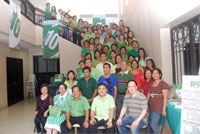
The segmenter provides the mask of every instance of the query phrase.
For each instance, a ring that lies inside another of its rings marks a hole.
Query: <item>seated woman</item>
[[[137,90],[140,91],[141,89],[141,82],[142,82],[144,78],[144,74],[142,70],[140,69],[139,68],[138,62],[135,60],[133,60],[131,65],[132,69],[133,70],[128,71],[132,73],[134,77],[136,82],[137,82]]]
[[[49,105],[53,105],[53,101],[52,96],[51,98],[48,94],[48,86],[47,84],[43,84],[40,89],[42,94],[42,95],[38,97],[36,106],[36,110],[34,122],[37,130],[37,133],[46,133],[46,130],[44,128],[46,121],[46,120],[48,116],[49,108],[48,110]],[[42,129],[41,127],[42,124]]]
[[[117,124],[119,131],[120,134],[129,134],[128,127],[127,129],[126,125],[130,125],[131,127],[131,133],[134,134],[139,134],[140,132],[140,128],[144,127],[147,123],[147,115],[146,117],[147,109],[147,100],[145,96],[141,93],[137,91],[137,85],[136,81],[132,80],[129,80],[127,88],[129,93],[125,95],[125,96],[122,109],[118,120],[117,119]]]
[[[67,87],[67,93],[72,94],[72,87],[75,85],[77,85],[77,81],[75,79],[75,72],[73,70],[69,70],[71,71],[68,71],[67,75],[67,79],[64,83]]]
[[[58,134],[56,133],[61,132],[60,130],[60,126],[62,123],[66,118],[65,114],[66,104],[71,96],[71,95],[66,92],[67,87],[64,83],[60,84],[58,88],[59,88],[59,90],[60,94],[56,95],[54,98],[54,106],[60,109],[63,112],[60,115],[50,115],[47,119],[45,126],[45,128],[47,132],[47,134]],[[51,114],[51,110],[50,109],[50,114]]]

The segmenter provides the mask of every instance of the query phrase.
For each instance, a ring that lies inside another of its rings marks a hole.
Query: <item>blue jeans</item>
[[[126,125],[130,125],[137,119],[130,117],[132,116],[126,115],[122,120],[122,125],[121,126],[117,126],[120,133],[121,134],[129,134],[130,133],[127,127],[126,126]],[[138,124],[137,128],[131,128],[131,133],[134,134],[140,134],[140,129],[147,124],[143,121],[140,121],[139,126]]]
[[[155,112],[149,112],[149,116],[148,125],[149,123],[148,128],[148,134],[152,134],[153,133],[154,134],[158,134],[159,133],[159,129],[160,121],[162,116],[161,113]]]

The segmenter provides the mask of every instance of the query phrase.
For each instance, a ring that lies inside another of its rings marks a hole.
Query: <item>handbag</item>
[[[53,116],[58,117],[62,114],[62,110],[58,107],[49,105],[49,112],[50,116]]]

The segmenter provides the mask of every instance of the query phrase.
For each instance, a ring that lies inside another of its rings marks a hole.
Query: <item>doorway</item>
[[[11,58],[7,57],[7,63],[6,61],[7,67],[7,98],[8,106],[12,105],[24,99],[24,95],[23,78],[23,60],[21,59]]]

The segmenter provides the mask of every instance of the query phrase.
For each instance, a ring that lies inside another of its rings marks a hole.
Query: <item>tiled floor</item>
[[[33,120],[34,118],[35,109],[36,101],[33,99],[27,99],[25,100],[20,102],[14,105],[7,108],[4,108],[0,110],[0,134],[33,134],[34,124]],[[170,128],[169,128],[168,124],[166,124],[166,128],[163,133],[164,134],[171,134]],[[144,133],[144,132],[146,133],[145,131],[141,131]]]
[[[27,99],[7,108],[4,108],[0,110],[0,134],[29,134],[33,133],[34,125],[33,119],[34,119],[35,104],[35,100],[31,99]]]

